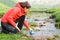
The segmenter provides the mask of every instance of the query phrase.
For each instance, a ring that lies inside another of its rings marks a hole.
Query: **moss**
[[[29,25],[32,26],[36,27],[37,25],[37,23],[33,22],[29,22]]]
[[[60,22],[56,22],[55,25],[56,28],[60,29]]]
[[[58,22],[60,22],[60,15],[56,15],[55,21]]]

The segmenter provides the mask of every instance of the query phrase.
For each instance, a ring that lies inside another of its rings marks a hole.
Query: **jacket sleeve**
[[[15,13],[19,12],[19,9],[17,8],[13,8],[15,9],[11,11],[9,16],[7,18],[8,22],[14,27],[16,26],[16,24],[13,20],[13,17],[17,14]]]
[[[30,27],[26,21],[24,21],[24,27],[25,25],[27,29],[28,28],[29,30]]]
[[[16,25],[16,23],[14,22],[12,17],[10,17],[9,16],[8,21],[14,28]]]

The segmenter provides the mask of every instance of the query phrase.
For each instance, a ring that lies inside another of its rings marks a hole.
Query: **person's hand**
[[[17,27],[18,23],[16,25],[16,29],[20,32],[22,31]]]
[[[29,28],[29,30],[32,30],[32,28]]]
[[[16,29],[20,32],[21,32],[19,28],[16,26]]]
[[[35,32],[31,30],[29,33],[30,35],[34,35],[35,33]]]
[[[20,32],[21,32],[19,28],[17,27],[17,23],[15,28]]]

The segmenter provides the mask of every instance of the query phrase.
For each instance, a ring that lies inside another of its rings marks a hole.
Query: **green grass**
[[[33,22],[31,22],[27,23],[31,26],[36,27],[37,25],[37,23]]]
[[[0,34],[0,40],[31,40],[33,39],[29,38],[22,34],[2,34],[4,33]]]
[[[2,3],[9,7],[11,7],[15,6],[15,2],[16,4],[15,0],[0,0],[0,3]]]
[[[0,19],[4,13],[9,9],[11,8],[6,5],[0,2]]]
[[[55,25],[56,28],[60,29],[60,22],[56,22]]]
[[[9,7],[3,3],[0,2],[0,14],[3,10],[3,12],[7,11],[10,7]]]

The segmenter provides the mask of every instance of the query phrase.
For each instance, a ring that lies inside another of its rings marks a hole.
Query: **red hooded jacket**
[[[24,11],[25,13],[25,11],[19,4],[18,2],[16,5],[17,6],[13,8],[9,10],[9,11],[5,13],[1,20],[3,23],[10,23],[14,28],[16,25],[16,23],[14,21],[23,15],[25,15]],[[25,21],[24,20],[24,24],[28,29],[29,27],[29,26],[27,22]]]

